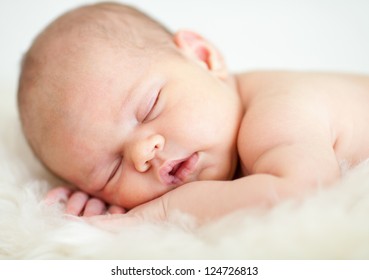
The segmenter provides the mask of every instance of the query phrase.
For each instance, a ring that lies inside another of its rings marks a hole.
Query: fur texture
[[[255,211],[243,211],[229,215],[220,221],[195,229],[190,218],[179,215],[172,217],[172,221],[165,224],[148,224],[120,229],[117,233],[108,232],[88,225],[80,220],[66,218],[57,207],[46,207],[41,200],[46,190],[59,182],[45,171],[33,156],[23,137],[15,110],[1,110],[0,127],[0,258],[5,259],[365,259],[369,258],[369,165],[365,163],[346,174],[342,180],[331,188],[323,188],[300,203],[289,201],[266,213]]]

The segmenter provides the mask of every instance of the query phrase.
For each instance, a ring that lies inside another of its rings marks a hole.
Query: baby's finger
[[[108,209],[108,211],[106,211],[110,214],[123,214],[127,212],[125,209],[119,206],[113,205],[111,205]]]
[[[89,198],[89,197],[86,193],[82,192],[76,192],[72,194],[69,199],[66,206],[66,213],[68,214],[75,215],[77,216],[81,214]]]
[[[58,203],[66,203],[68,200],[72,192],[72,190],[67,187],[57,187],[55,188],[50,190],[46,195],[44,202],[48,205],[50,205]]]
[[[83,216],[88,217],[97,215],[101,215],[105,213],[106,211],[106,207],[104,202],[99,199],[95,198],[92,198],[88,200],[83,213]]]

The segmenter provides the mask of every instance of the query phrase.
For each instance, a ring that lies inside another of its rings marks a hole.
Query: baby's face
[[[120,54],[107,47],[102,47],[94,52],[88,52],[74,57],[61,59],[60,64],[54,64],[58,71],[59,90],[65,93],[65,106],[68,113],[55,130],[49,143],[44,143],[45,156],[44,161],[54,172],[83,190],[110,203],[130,208],[153,199],[185,183],[200,180],[222,180],[229,179],[233,176],[237,162],[236,141],[240,118],[240,103],[236,92],[206,68],[191,60],[174,54],[148,58],[130,57]]]

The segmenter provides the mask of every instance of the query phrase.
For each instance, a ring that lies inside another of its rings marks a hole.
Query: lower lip
[[[193,173],[195,171],[197,162],[199,157],[197,153],[194,153],[188,158],[183,162],[182,161],[181,165],[174,175],[170,175],[167,171],[161,174],[162,179],[165,184],[169,186],[177,186],[181,184],[185,183],[189,175]]]

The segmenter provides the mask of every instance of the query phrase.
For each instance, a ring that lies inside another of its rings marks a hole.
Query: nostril
[[[150,137],[150,144],[152,145],[151,148],[152,152],[154,152],[162,150],[164,147],[165,140],[164,139],[161,135],[155,134]]]
[[[163,146],[161,144],[157,144],[153,147],[153,151],[157,151],[162,149]]]
[[[144,172],[148,171],[149,170],[151,166],[149,161],[145,161],[143,165],[142,165],[140,169],[139,167],[139,171]]]

